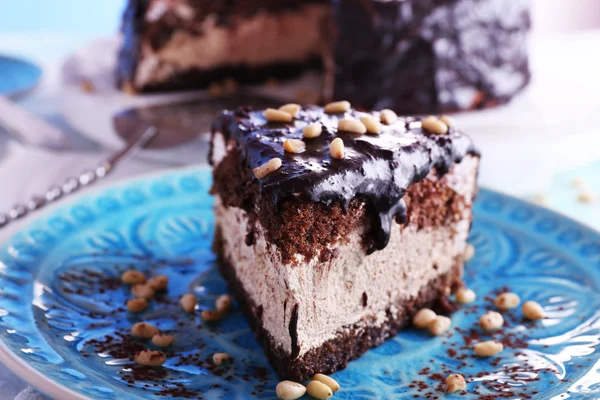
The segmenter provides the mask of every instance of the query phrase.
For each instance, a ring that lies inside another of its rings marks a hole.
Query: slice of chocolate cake
[[[448,118],[399,118],[391,111],[367,113],[356,111],[345,101],[320,108],[288,105],[278,110],[252,111],[248,108],[225,112],[216,119],[213,127],[211,161],[214,166],[214,180],[212,192],[215,196],[216,231],[215,244],[223,271],[273,365],[282,377],[300,381],[317,372],[328,373],[345,367],[348,362],[397,333],[420,308],[448,304],[446,297],[461,280],[464,251],[472,217],[471,208],[476,186],[479,157],[469,137],[458,131]]]
[[[528,84],[530,77],[527,53],[527,38],[530,26],[529,0],[181,0],[129,0],[123,26],[124,42],[120,56],[118,75],[119,85],[126,91],[143,92],[207,88],[210,84],[223,82],[256,83],[272,78],[279,80],[295,77],[307,69],[321,70],[322,84],[314,88],[327,102],[332,98],[345,98],[366,109],[391,108],[400,113],[440,112],[486,107],[506,102]]]

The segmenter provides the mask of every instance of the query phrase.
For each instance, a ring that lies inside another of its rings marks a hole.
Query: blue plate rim
[[[46,209],[33,217],[29,218],[16,229],[10,232],[6,240],[0,243],[0,248],[7,246],[18,234],[34,227],[36,223],[40,223],[47,220],[50,216],[59,210],[65,210],[74,204],[83,200],[95,198],[100,194],[109,190],[119,190],[137,182],[151,181],[158,178],[184,174],[195,171],[211,171],[212,167],[204,165],[193,165],[182,168],[172,169],[163,169],[130,177],[123,178],[110,183],[93,188],[86,192],[77,194],[70,198],[50,206]],[[58,398],[66,400],[92,400],[92,398],[82,395],[53,380],[34,368],[8,348],[0,336],[0,362],[24,381],[41,392],[52,398]],[[559,212],[499,191],[480,187],[478,191],[498,196],[526,205],[540,213],[544,213],[584,230],[587,234],[600,241],[600,232],[587,224],[576,220]]]

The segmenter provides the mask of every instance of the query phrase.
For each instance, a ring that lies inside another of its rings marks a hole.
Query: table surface
[[[62,59],[68,54],[99,35],[106,34],[115,29],[122,0],[107,0],[111,7],[98,7],[98,20],[88,25],[77,22],[71,32],[60,31],[60,25],[41,12],[36,14],[46,16],[28,25],[18,25],[12,20],[0,16],[0,53],[19,56],[34,60],[44,67],[45,74],[39,87],[30,95],[20,100],[20,104],[65,130],[73,141],[75,150],[61,153],[53,153],[43,149],[28,148],[13,140],[6,133],[0,133],[0,181],[2,185],[0,200],[0,212],[7,210],[17,202],[22,202],[32,194],[43,193],[50,184],[56,184],[90,166],[109,155],[107,151],[74,132],[61,117],[59,111],[60,98],[59,69]],[[593,204],[583,204],[576,199],[582,189],[571,184],[575,178],[584,182],[584,187],[596,196],[600,198],[600,149],[598,149],[598,161],[587,166],[562,173],[554,177],[551,187],[544,193],[536,193],[547,206],[600,230],[600,200]],[[124,178],[180,166],[176,163],[152,162],[137,159],[131,159],[98,185],[107,185]],[[27,386],[0,364],[0,400],[13,398]],[[19,7],[14,6],[13,12],[18,14],[26,10],[27,4],[32,7],[40,6],[36,0],[22,0]],[[27,219],[0,232],[0,243],[21,226],[27,223]],[[78,15],[77,7],[83,7],[83,2],[76,0],[55,0],[72,6],[71,15]],[[86,13],[90,15],[89,7],[103,2],[85,2]],[[502,190],[510,194],[512,188],[508,185]],[[11,15],[5,8],[2,15]],[[535,155],[528,161],[535,164]],[[528,179],[524,170],[523,179]],[[560,162],[559,154],[556,162]]]

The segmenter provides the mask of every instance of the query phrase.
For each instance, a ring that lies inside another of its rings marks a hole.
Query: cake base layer
[[[219,258],[219,268],[229,284],[233,294],[248,319],[258,341],[263,347],[268,359],[282,379],[290,379],[296,381],[303,381],[317,373],[329,374],[346,367],[349,361],[357,358],[369,349],[381,345],[385,340],[394,336],[409,324],[414,314],[420,309],[425,307],[432,308],[441,313],[447,313],[452,310],[446,297],[448,288],[455,288],[461,284],[463,261],[462,257],[457,257],[454,264],[448,272],[437,277],[423,286],[418,295],[389,305],[385,311],[388,318],[383,325],[373,325],[364,319],[350,326],[342,327],[334,338],[296,358],[284,350],[272,336],[263,328],[263,308],[254,302],[237,276],[231,261],[224,256],[222,233],[218,228],[215,233],[214,250]]]

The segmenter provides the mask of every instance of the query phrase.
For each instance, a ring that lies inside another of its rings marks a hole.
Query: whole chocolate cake
[[[118,83],[123,90],[136,93],[207,88],[213,83],[231,79],[242,84],[263,82],[271,78],[279,80],[294,78],[309,69],[322,70],[322,101],[343,97],[359,107],[371,109],[390,108],[402,113],[416,113],[450,111],[487,107],[506,102],[523,88],[530,79],[526,44],[530,25],[529,0],[130,0],[124,16],[123,30],[124,38],[118,69]]]

